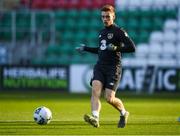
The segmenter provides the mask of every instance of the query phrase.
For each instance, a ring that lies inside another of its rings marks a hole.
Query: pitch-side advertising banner
[[[122,75],[118,89],[118,90],[123,91],[127,90],[138,91],[142,91],[140,90],[147,91],[153,89],[153,91],[179,91],[180,89],[180,69],[178,68],[163,68],[149,67],[151,68],[145,67],[124,67],[123,70]],[[89,83],[92,76],[93,67],[89,65],[71,65],[70,68],[70,91],[73,92],[82,92],[86,93],[90,91],[90,87]]]
[[[14,66],[10,65],[12,66],[1,66],[0,69],[1,76],[0,77],[0,85],[1,89],[49,89],[64,90],[68,90],[68,84],[69,86],[68,79],[68,67],[60,66],[47,66],[49,67],[43,66]]]

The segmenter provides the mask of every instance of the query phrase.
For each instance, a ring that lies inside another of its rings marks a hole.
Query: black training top
[[[112,26],[106,27],[100,31],[99,36],[99,47],[89,47],[85,46],[84,50],[89,52],[98,54],[98,60],[97,64],[106,65],[119,65],[121,62],[121,53],[134,52],[135,50],[135,46],[133,42],[125,31],[116,25],[114,23]],[[112,44],[116,46],[117,48],[114,50],[109,50],[108,51],[107,46],[111,44]]]

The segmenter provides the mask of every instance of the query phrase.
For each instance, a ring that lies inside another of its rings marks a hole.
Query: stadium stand
[[[177,48],[180,42],[180,22],[177,17],[179,0],[104,0],[45,0],[16,0],[19,5],[15,6],[16,10],[12,9],[3,11],[0,16],[0,42],[3,46],[7,44],[7,51],[12,53],[11,57],[7,57],[12,61],[5,59],[5,63],[13,62],[18,64],[22,58],[33,64],[59,64],[84,63],[95,63],[95,57],[91,57],[85,53],[83,58],[78,56],[73,48],[82,43],[86,43],[87,45],[96,46],[97,44],[97,39],[98,31],[103,27],[100,18],[99,8],[104,4],[108,3],[116,6],[117,13],[116,22],[117,24],[126,29],[129,34],[135,42],[137,46],[137,51],[134,55],[134,61],[132,56],[126,56],[123,63],[127,64],[132,63],[130,64],[138,65],[135,61],[139,62],[139,65],[146,64],[150,60],[157,61],[150,58],[157,55],[158,63],[162,57],[162,50],[166,52],[167,51],[173,52],[173,50],[168,49],[170,45]],[[34,51],[33,56],[27,52]],[[179,59],[177,55],[171,59]],[[20,55],[16,52],[24,52]],[[16,60],[13,60],[14,56],[16,56]],[[88,57],[88,61],[83,59]]]

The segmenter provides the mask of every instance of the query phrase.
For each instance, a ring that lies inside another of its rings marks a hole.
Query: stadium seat
[[[176,43],[177,38],[175,37],[177,37],[176,32],[175,32],[171,30],[166,30],[163,35],[164,39],[164,43]]]
[[[118,26],[125,28],[127,28],[127,24],[125,20],[120,18],[121,17],[117,17],[115,21],[116,22]]]
[[[43,0],[32,0],[31,3],[31,8],[36,9],[45,9],[46,8],[46,4],[47,3],[43,2]]]
[[[156,9],[152,9],[154,10],[151,10],[152,15],[153,13],[153,18],[159,18],[163,20],[166,18],[167,18],[168,14],[167,10]]]
[[[64,29],[68,31],[69,30],[73,31],[71,30],[76,29],[77,26],[75,26],[80,24],[80,21],[77,25],[76,22],[76,20],[74,18],[68,17],[64,20],[64,21],[63,25]]]
[[[4,12],[6,13],[2,13],[1,18],[1,23],[2,27],[7,28],[11,28],[12,22],[12,18],[10,17],[12,17],[10,12]]]
[[[120,11],[124,11],[127,10],[129,5],[128,6],[129,2],[128,0],[115,0],[116,9],[119,11],[120,9]]]
[[[154,16],[154,14],[152,10],[151,9],[147,10],[145,10],[141,9],[140,11],[139,9],[139,17],[142,18],[151,18],[151,20]]]
[[[142,44],[137,44],[137,48],[135,53],[135,57],[138,58],[142,58],[147,59],[147,58],[149,54],[149,45],[145,43],[140,43]]]
[[[135,43],[139,43],[139,39],[138,32],[135,30],[130,29],[130,30],[127,31],[129,36],[130,36]]]
[[[146,11],[151,10],[151,9],[153,6],[154,1],[152,0],[140,0],[140,5],[141,3],[140,8],[141,10]]]
[[[170,42],[171,43],[166,42],[168,43],[164,43],[162,47],[162,53],[163,51],[162,56],[162,58],[167,59],[171,58],[169,59],[175,59],[176,55],[176,45]]]
[[[162,47],[162,51],[163,53],[161,55],[162,59],[161,57],[161,66],[168,66],[173,67],[177,66],[177,60],[179,59],[176,58],[177,48],[175,44],[171,43],[164,43]]]
[[[180,44],[179,42],[176,46],[176,58],[178,66],[180,66]]]
[[[57,45],[49,45],[46,50],[45,53],[45,54],[47,57],[50,56],[58,56],[60,53],[60,49],[59,51],[60,47]]]
[[[67,15],[69,19],[70,18],[77,19],[77,18],[79,14],[80,13],[82,12],[80,12],[76,9],[69,9],[65,11],[67,12],[66,17]]]
[[[151,60],[156,59],[160,59],[162,52],[162,45],[157,43],[156,44],[155,43],[151,44],[149,46],[149,57],[148,55],[149,59],[153,59]]]
[[[95,43],[93,42],[92,41],[96,41],[98,36],[98,31],[95,29],[91,29],[86,33],[87,39],[88,40],[92,42],[91,43],[92,46],[92,43]]]
[[[165,9],[167,2],[167,0],[154,0],[154,2],[152,6],[154,9],[158,9],[162,10]]]
[[[179,4],[180,6],[180,1],[178,0],[167,0],[166,9],[174,9],[178,7]]]
[[[60,39],[64,41],[69,41],[73,38],[74,34],[73,31],[64,31],[64,33],[61,33],[62,38]]]
[[[131,10],[135,11],[141,7],[142,1],[143,0],[129,0],[128,2],[128,6],[129,10]],[[121,2],[122,2],[122,1],[121,0]]]
[[[26,12],[28,13],[24,13],[20,12],[18,13],[17,11],[16,16],[16,25],[18,29],[30,29],[31,21],[30,22],[31,17],[30,13]]]
[[[76,24],[77,29],[82,29],[86,30],[91,29],[90,26],[90,24],[91,26],[90,21],[92,21],[85,18],[79,18],[79,22],[80,23]]]
[[[93,29],[99,30],[103,27],[102,20],[101,22],[100,18],[94,17],[93,18],[92,17],[90,21],[89,19],[89,24],[88,22],[89,27]]]
[[[149,37],[150,33],[146,30],[143,30],[143,29],[139,32],[138,39],[139,37],[138,42],[139,43],[143,43],[148,42]]]
[[[8,55],[7,48],[3,46],[0,46],[0,64],[7,64],[8,62]]]
[[[78,11],[78,15],[76,15],[80,18],[90,19],[91,17],[91,11],[87,9],[82,9]]]
[[[142,17],[140,21],[140,23],[141,29],[146,30],[152,30],[152,19],[147,17]]]
[[[162,44],[163,43],[163,39],[164,37],[163,32],[159,31],[154,31],[150,34],[149,43],[157,43]]]
[[[48,26],[50,25],[48,25],[50,18],[50,13],[48,12],[37,12],[36,17],[36,27],[39,28],[40,28],[45,25]]]
[[[163,25],[162,25],[164,22],[163,18],[157,17],[153,17],[152,20],[153,24],[152,25],[152,29],[157,31],[158,30],[162,30],[163,29]]]
[[[173,8],[175,9],[168,9],[164,11],[167,13],[163,13],[166,15],[166,19],[171,18],[172,19],[177,18],[178,8]]]
[[[57,31],[61,31],[65,29],[64,26],[64,20],[60,20],[56,19],[55,22],[55,27]]]
[[[76,32],[77,33],[72,36],[75,38],[75,40],[80,42],[85,40],[85,39],[87,35],[87,33],[82,29],[80,30],[79,30]]]
[[[59,20],[63,19],[67,17],[67,13],[66,10],[60,9],[61,10],[57,10],[55,13],[55,18]]]
[[[164,26],[164,31],[173,30],[171,31],[176,31],[178,28],[178,22],[174,19],[167,19],[169,20],[165,21]]]
[[[176,39],[177,37],[176,42],[178,45],[180,42],[180,29],[178,29],[177,35]]]
[[[137,30],[139,29],[139,20],[136,18],[128,18],[127,22],[127,26],[128,30],[134,29]]]

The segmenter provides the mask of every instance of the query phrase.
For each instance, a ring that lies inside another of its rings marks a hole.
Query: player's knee
[[[99,97],[101,92],[100,91],[99,89],[92,89],[92,97]]]
[[[114,100],[114,97],[111,95],[106,95],[105,98],[108,103],[112,104]]]

